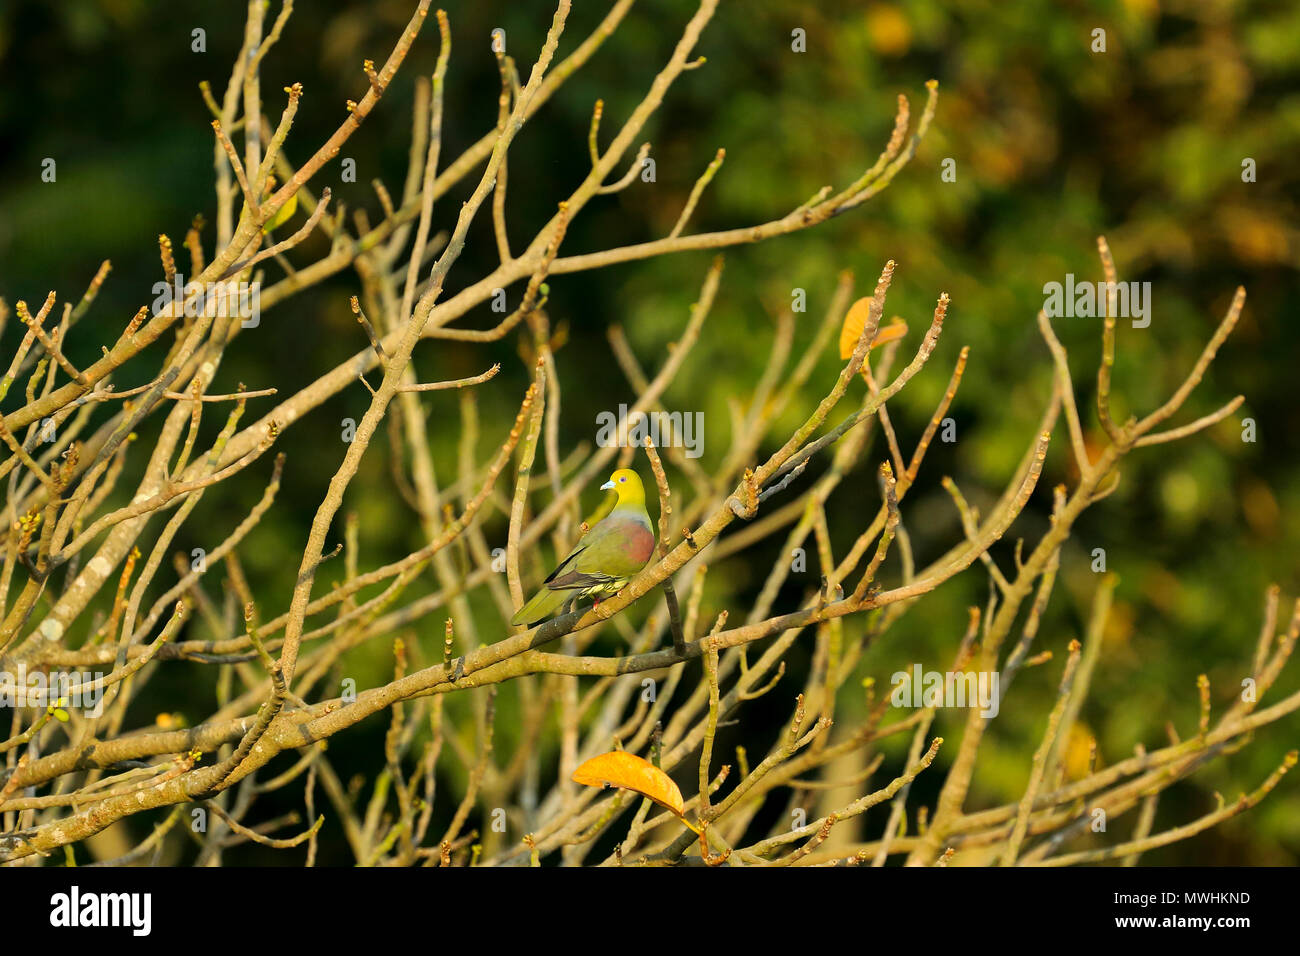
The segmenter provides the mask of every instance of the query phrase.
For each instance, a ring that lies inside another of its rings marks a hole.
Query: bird
[[[540,589],[512,618],[511,625],[537,624],[571,602],[594,596],[596,606],[601,599],[617,593],[650,559],[655,547],[655,538],[645,504],[645,491],[639,475],[632,469],[617,469],[600,490],[613,490],[618,498],[611,512],[593,526],[565,559],[548,576]]]

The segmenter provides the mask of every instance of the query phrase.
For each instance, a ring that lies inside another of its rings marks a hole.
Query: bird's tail
[[[550,616],[574,595],[571,591],[563,590],[553,590],[548,587],[544,586],[515,614],[510,623],[516,626],[525,624],[532,625]]]

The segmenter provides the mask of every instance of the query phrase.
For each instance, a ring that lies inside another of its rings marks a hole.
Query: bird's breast
[[[655,537],[652,531],[639,523],[635,523],[635,529],[629,537],[629,557],[640,565],[644,565],[650,558],[654,551],[655,543]]]
[[[653,554],[655,546],[655,537],[649,526],[635,518],[616,519],[618,525],[614,539],[618,541],[619,563],[633,573],[643,567]]]

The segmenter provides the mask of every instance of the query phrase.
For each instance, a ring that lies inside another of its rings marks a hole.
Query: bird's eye
[[[620,483],[622,483],[626,481],[626,478],[624,477],[620,477],[619,480]]]

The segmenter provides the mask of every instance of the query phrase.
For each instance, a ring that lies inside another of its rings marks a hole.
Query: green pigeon
[[[541,588],[512,618],[512,625],[533,625],[550,616],[566,604],[587,597],[594,597],[597,606],[601,598],[616,594],[647,563],[654,551],[655,538],[646,508],[644,487],[638,473],[629,469],[618,469],[600,490],[615,490],[618,499],[610,513],[592,527],[573,550],[548,577]]]

